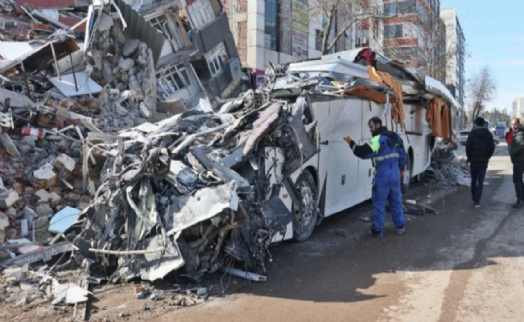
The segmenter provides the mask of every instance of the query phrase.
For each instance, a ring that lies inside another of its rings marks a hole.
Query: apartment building
[[[443,24],[439,16],[440,8],[440,0],[405,0],[401,1],[393,0],[383,0],[384,9],[384,13],[387,17],[384,20],[384,52],[386,56],[404,61],[408,61],[415,67],[426,67],[430,64],[437,58],[439,54],[435,49],[439,49],[439,44],[443,39],[442,34],[436,31],[443,29]]]
[[[251,69],[256,76],[259,84],[264,77],[264,72],[270,62],[274,64],[280,64],[321,57],[322,53],[322,41],[328,22],[325,16],[316,12],[313,8],[315,0],[222,0],[223,4],[229,17],[229,22],[243,67]],[[344,32],[331,51],[331,53],[361,47],[377,47],[376,43],[382,43],[383,34],[378,32],[381,28],[381,23],[378,19],[374,22],[369,19],[364,19],[357,22]],[[347,13],[340,13],[334,20],[329,39],[333,40],[338,33],[342,30],[347,18]],[[382,7],[382,0],[368,0],[370,5]]]
[[[440,15],[446,27],[446,49],[449,50],[449,54],[447,58],[446,83],[448,87],[455,96],[460,105],[464,107],[465,91],[465,45],[466,39],[458,17],[456,9],[453,8],[449,9],[442,9]]]
[[[524,115],[524,97],[519,97],[521,98],[516,98],[513,102],[513,116],[516,117],[522,118]]]

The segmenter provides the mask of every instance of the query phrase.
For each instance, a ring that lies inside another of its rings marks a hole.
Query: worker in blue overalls
[[[361,159],[372,159],[373,165],[375,170],[374,176],[372,196],[373,208],[373,216],[371,234],[375,236],[382,237],[385,224],[386,201],[389,205],[391,211],[397,234],[405,234],[405,217],[402,202],[401,181],[407,161],[407,157],[402,140],[398,134],[388,131],[386,127],[382,125],[381,119],[377,117],[373,117],[368,123],[369,128],[373,136],[369,143],[362,145],[358,145],[353,141],[351,137],[347,136],[344,139],[350,146],[354,154]]]

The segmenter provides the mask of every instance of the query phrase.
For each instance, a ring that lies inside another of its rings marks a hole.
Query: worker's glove
[[[344,140],[349,144],[351,144],[351,142],[353,142],[352,138],[350,136],[346,136],[345,138],[344,136]]]

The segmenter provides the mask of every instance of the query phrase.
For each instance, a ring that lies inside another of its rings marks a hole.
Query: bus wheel
[[[297,180],[296,188],[298,196],[300,200],[300,205],[293,204],[293,212],[294,216],[293,227],[293,239],[300,242],[307,240],[311,235],[317,222],[318,212],[317,198],[318,192],[316,184],[312,174],[308,171],[304,171]]]
[[[404,194],[408,192],[410,188],[412,177],[412,163],[410,155],[408,153],[407,158],[406,169],[404,173],[404,175],[401,179],[402,184],[401,185],[402,193]]]

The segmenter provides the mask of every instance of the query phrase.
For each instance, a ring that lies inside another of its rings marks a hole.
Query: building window
[[[384,32],[386,40],[387,39],[398,38],[402,38],[403,36],[403,25],[388,25],[384,27]]]
[[[397,12],[397,4],[395,1],[394,3],[384,4],[384,13],[388,15],[395,15]]]
[[[323,37],[324,36],[322,31],[318,29],[316,29],[315,32],[315,49],[319,51],[322,51],[322,47]]]
[[[194,25],[195,29],[200,29],[208,23],[215,19],[214,12],[209,0],[196,0],[194,3],[188,6],[188,12]]]
[[[191,85],[187,71],[184,65],[180,65],[176,66],[171,66],[157,73],[157,83],[162,92],[163,98],[166,98],[174,94],[180,90]]]
[[[214,77],[221,73],[225,64],[227,63],[228,59],[224,44],[220,43],[212,50],[205,55],[206,60],[212,77]]]
[[[417,2],[413,0],[409,0],[407,1],[403,1],[385,4],[384,7],[384,13],[388,15],[405,14],[414,13],[415,11],[415,2]]]
[[[265,48],[270,50],[277,51],[278,27],[278,0],[265,0]]]

